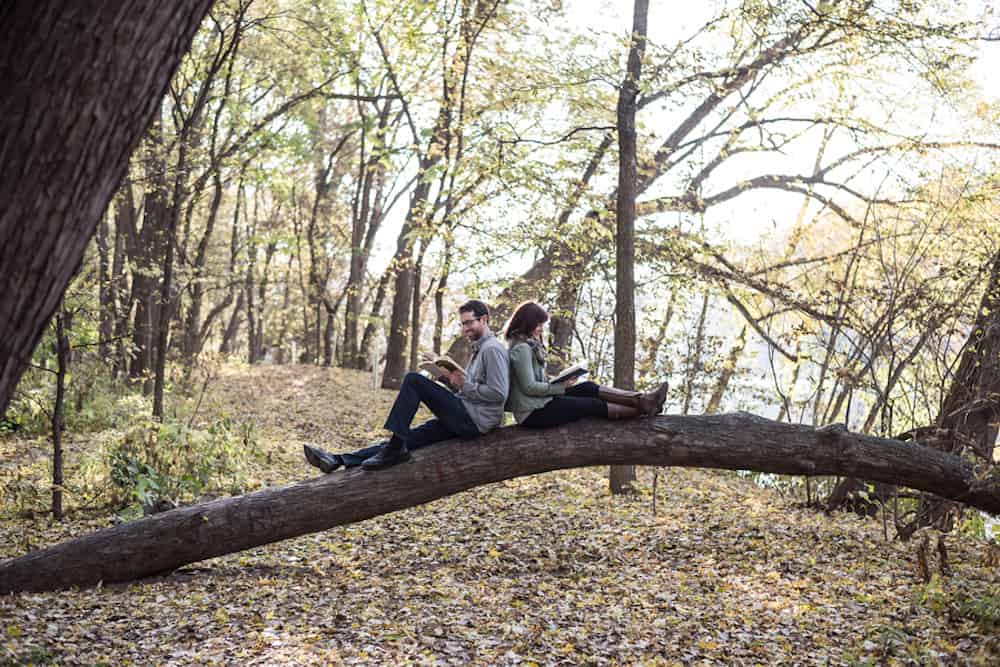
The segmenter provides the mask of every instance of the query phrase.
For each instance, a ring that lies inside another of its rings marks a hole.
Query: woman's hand
[[[461,389],[464,385],[466,381],[466,377],[464,372],[458,369],[457,369],[448,374],[450,384],[457,390]]]
[[[577,376],[570,378],[563,383],[566,387],[570,387],[574,385],[578,380],[580,376]]]

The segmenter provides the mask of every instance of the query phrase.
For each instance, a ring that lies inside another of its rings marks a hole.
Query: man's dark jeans
[[[457,437],[469,439],[479,436],[480,432],[458,397],[443,386],[419,373],[410,372],[405,377],[385,424],[384,428],[393,433],[393,437],[402,440],[411,451],[430,444]],[[353,452],[339,455],[346,467],[356,466],[379,451],[381,445],[375,445]],[[436,417],[414,428],[409,428],[420,404],[424,403]]]

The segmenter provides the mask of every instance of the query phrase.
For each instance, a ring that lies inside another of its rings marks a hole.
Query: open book
[[[451,386],[449,381],[448,374],[455,370],[460,370],[465,373],[465,369],[453,359],[447,355],[439,356],[428,354],[423,355],[424,360],[418,366],[419,369],[428,373],[433,379],[446,385]]]
[[[580,377],[590,372],[587,368],[581,364],[576,364],[564,370],[558,375],[549,381],[552,384],[557,384],[564,383],[572,379]]]

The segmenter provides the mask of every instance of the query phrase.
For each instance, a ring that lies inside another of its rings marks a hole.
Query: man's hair
[[[479,300],[473,299],[468,301],[459,307],[459,313],[470,312],[477,318],[489,315],[489,310],[486,304]]]

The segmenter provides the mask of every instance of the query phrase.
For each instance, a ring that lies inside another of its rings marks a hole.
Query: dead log
[[[535,431],[514,427],[502,429],[473,441],[447,441],[415,452],[412,462],[374,473],[356,469],[195,506],[185,507],[109,528],[0,564],[0,593],[39,591],[124,581],[166,572],[186,564],[386,514],[489,483],[560,469],[600,465],[627,464],[743,469],[782,474],[851,476],[928,491],[1000,515],[1000,479],[977,480],[970,465],[954,455],[913,444],[836,430],[820,430],[775,421],[745,413],[706,416],[665,416],[621,422],[587,420],[551,430]]]

